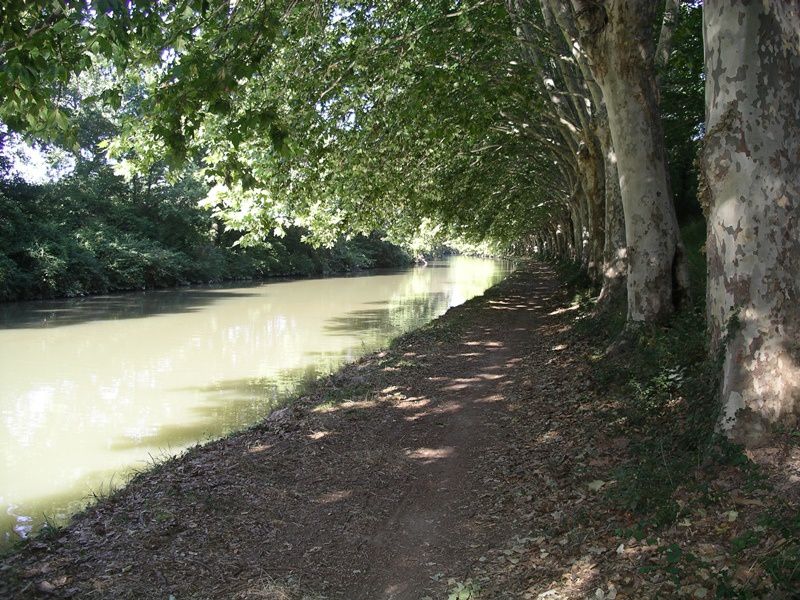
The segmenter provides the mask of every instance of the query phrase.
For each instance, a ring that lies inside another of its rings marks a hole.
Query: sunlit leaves
[[[23,129],[46,138],[65,133],[64,116],[57,113],[64,87],[74,75],[110,62],[122,76],[127,69],[155,69],[159,75],[148,89],[143,106],[162,127],[158,132],[168,148],[174,148],[177,156],[185,152],[185,140],[197,126],[196,114],[202,110],[225,110],[218,100],[230,94],[241,78],[246,78],[262,66],[278,24],[273,8],[256,1],[231,4],[227,1],[202,2],[195,0],[177,2],[134,0],[57,1],[49,0],[9,0],[0,8],[0,32],[2,55],[0,62],[0,119],[17,129]],[[120,107],[121,101],[119,90],[105,97],[114,106]]]
[[[45,136],[67,133],[70,114],[59,92],[74,74],[108,65],[115,70],[115,85],[98,92],[95,99],[117,111],[122,121],[119,137],[107,146],[121,172],[144,170],[165,159],[177,169],[189,159],[202,166],[205,179],[227,192],[211,196],[221,220],[256,237],[290,222],[307,226],[314,241],[326,244],[340,232],[385,230],[398,239],[432,235],[513,240],[547,217],[555,181],[550,152],[520,127],[509,126],[509,117],[536,121],[532,74],[520,67],[508,78],[508,65],[518,58],[519,49],[503,3],[480,0],[423,3],[319,0],[311,3],[259,1],[105,2],[50,3],[49,13],[12,0],[8,21],[26,54],[18,54],[1,66],[9,84],[0,117],[15,127]]]

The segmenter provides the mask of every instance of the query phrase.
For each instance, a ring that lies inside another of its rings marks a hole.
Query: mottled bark
[[[599,142],[595,139],[594,127],[591,132],[587,133],[586,138],[591,140],[591,144],[584,144],[578,152],[578,167],[580,172],[583,191],[584,213],[584,260],[587,271],[592,281],[599,282],[601,278],[603,260],[605,187],[604,176],[604,165]]]
[[[603,275],[601,292],[598,298],[598,308],[601,309],[619,302],[626,294],[627,252],[625,225],[615,154],[607,122],[603,118],[598,126],[598,136],[602,145],[604,157],[605,193],[605,230],[603,254]]]
[[[797,4],[775,0],[706,0],[704,11],[707,129],[702,159],[701,200],[708,216],[708,317],[712,352],[723,352],[724,362],[721,390],[722,412],[720,427],[738,441],[755,445],[773,423],[794,424],[800,411],[800,44],[798,38],[800,11]]]
[[[581,40],[590,61],[592,73],[603,94],[616,157],[625,222],[628,265],[627,289],[628,295],[628,322],[657,322],[670,315],[687,293],[686,265],[670,190],[656,88],[652,27],[655,19],[656,5],[650,0],[618,0],[614,2],[594,0],[572,0]]]

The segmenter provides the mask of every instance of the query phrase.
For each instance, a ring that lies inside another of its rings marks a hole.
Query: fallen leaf
[[[38,589],[43,592],[48,593],[52,593],[56,591],[56,587],[48,581],[44,580],[38,584]]]

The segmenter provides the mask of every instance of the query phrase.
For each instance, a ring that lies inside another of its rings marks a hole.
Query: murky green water
[[[443,262],[389,274],[281,282],[234,288],[196,288],[48,302],[0,304],[0,532],[6,542],[27,534],[48,518],[62,523],[92,495],[122,484],[134,469],[145,468],[152,460],[253,423],[305,381],[385,344],[394,336],[422,324],[483,291],[507,275],[511,265],[500,261],[458,257]]]

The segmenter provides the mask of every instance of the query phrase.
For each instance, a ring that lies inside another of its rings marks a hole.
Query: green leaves
[[[121,171],[130,175],[164,160],[177,171],[190,160],[203,165],[203,176],[228,190],[257,191],[258,201],[219,204],[220,216],[229,212],[230,225],[262,235],[279,219],[308,226],[314,239],[325,243],[343,231],[387,230],[395,239],[461,238],[514,240],[547,216],[553,181],[551,153],[513,124],[518,120],[531,120],[533,74],[520,65],[513,78],[506,75],[509,62],[518,58],[519,48],[503,4],[469,0],[458,4],[355,1],[307,3],[242,0],[233,5],[224,0],[163,2],[105,0],[87,4],[33,3],[11,0],[10,25],[18,51],[0,71],[0,94],[4,94],[0,120],[44,138],[70,134],[65,124],[70,111],[62,91],[77,74],[109,70],[113,84],[93,93],[95,99],[117,114],[122,124],[119,138],[107,147]]]
[[[450,579],[448,582],[451,586],[448,592],[447,600],[471,600],[478,598],[480,587],[478,584],[469,579],[463,582]]]

